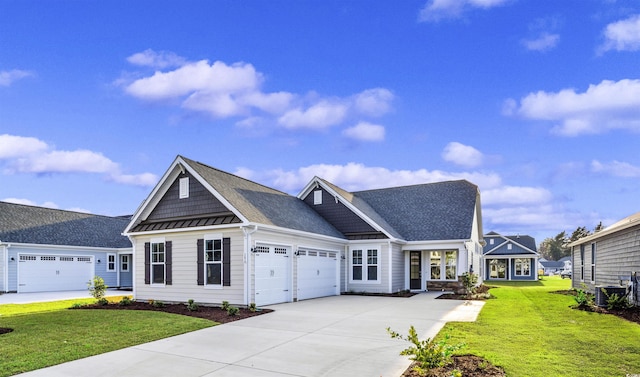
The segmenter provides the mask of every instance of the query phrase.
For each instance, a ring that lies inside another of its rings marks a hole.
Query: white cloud
[[[100,153],[87,150],[66,151],[59,150],[36,138],[4,134],[0,136],[0,163],[5,165],[4,174],[11,174],[29,173],[38,174],[92,173],[104,174],[107,179],[123,184],[143,186],[153,186],[157,180],[155,174],[147,173],[135,175],[128,175],[123,173],[119,165]]]
[[[617,177],[628,178],[640,178],[640,167],[631,164],[626,162],[615,161],[608,163],[602,163],[594,159],[591,164],[591,168],[592,172],[605,174]]]
[[[354,99],[354,106],[357,111],[363,114],[371,116],[380,116],[388,113],[391,109],[391,102],[394,97],[393,93],[387,89],[381,88],[367,89],[356,95]]]
[[[307,128],[308,129],[322,129],[342,123],[347,113],[348,107],[347,105],[339,101],[321,100],[321,101],[309,107],[305,110],[298,108],[288,111],[278,119],[278,123],[289,129]]]
[[[621,51],[635,51],[640,50],[640,13],[623,20],[608,24],[603,32],[605,40],[604,44],[600,48],[601,52],[612,50]]]
[[[23,70],[14,69],[9,71],[0,71],[0,86],[8,87],[14,82],[21,79],[34,76],[35,75],[31,72]]]
[[[55,209],[59,209],[59,207],[56,203],[52,202],[45,202],[41,204],[39,204],[31,200],[23,198],[16,198],[10,197],[12,198],[6,198],[1,200],[4,202],[24,205],[44,207]]]
[[[373,142],[378,141],[383,141],[385,137],[385,130],[384,126],[373,124],[366,122],[361,122],[356,125],[352,127],[348,128],[343,131],[343,135],[349,138],[361,141],[369,141]]]
[[[144,66],[160,69],[171,67],[178,67],[187,63],[186,59],[177,55],[172,52],[164,52],[166,51],[157,52],[151,49],[144,50],[146,51],[133,54],[127,58],[128,62],[135,65]]]
[[[509,204],[510,205],[537,205],[547,203],[553,198],[551,192],[546,189],[538,187],[508,186],[509,185],[487,190],[482,192],[482,201],[483,205]]]
[[[559,41],[560,37],[558,34],[550,34],[545,32],[541,34],[538,38],[534,39],[523,40],[522,43],[528,50],[543,52],[550,50],[556,47]]]
[[[48,149],[47,143],[32,137],[26,137],[3,134],[0,137],[0,159],[5,159],[22,156],[44,151]]]
[[[466,167],[474,167],[479,166],[483,163],[484,157],[480,151],[473,147],[462,144],[458,142],[450,142],[445,148],[442,153],[442,158],[447,161]]]
[[[532,93],[521,99],[519,104],[511,99],[505,102],[505,113],[516,114],[530,119],[561,122],[552,129],[554,133],[565,136],[575,136],[583,134],[595,134],[602,133],[615,129],[625,129],[635,131],[640,131],[640,80],[623,79],[619,81],[613,81],[605,80],[598,84],[589,86],[585,93],[578,93],[573,89],[564,89],[556,93],[550,93],[542,91]]]
[[[482,187],[494,188],[500,185],[501,181],[500,177],[494,173],[456,172],[449,172],[423,169],[415,170],[391,170],[381,167],[368,167],[363,164],[350,162],[345,165],[318,164],[302,167],[296,170],[286,171],[281,169],[259,172],[244,168],[239,169],[235,173],[246,178],[258,181],[287,192],[294,192],[302,189],[315,175],[323,178],[349,191],[355,191],[395,186],[399,186],[465,179]]]
[[[488,9],[493,7],[500,6],[508,2],[510,0],[429,0],[421,10],[419,13],[419,21],[424,22],[436,22],[444,19],[461,17],[464,12],[477,8],[484,9]]]

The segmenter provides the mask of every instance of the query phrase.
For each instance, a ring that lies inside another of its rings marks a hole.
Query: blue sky
[[[480,186],[485,232],[532,234],[538,241],[581,226],[593,229],[601,220],[605,226],[640,210],[640,1],[611,0],[233,1],[0,1],[0,200],[110,215],[132,214],[178,154],[296,195],[315,174],[351,191],[464,178]]]

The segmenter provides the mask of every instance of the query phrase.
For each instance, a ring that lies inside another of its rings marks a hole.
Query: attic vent
[[[321,205],[322,203],[322,190],[315,190],[314,193],[314,205]]]
[[[179,183],[179,198],[181,199],[190,197],[189,196],[189,177],[184,177],[186,178],[180,178]]]

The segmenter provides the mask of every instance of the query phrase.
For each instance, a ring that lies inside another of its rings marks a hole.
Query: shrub
[[[119,305],[122,306],[127,306],[131,305],[132,301],[129,296],[125,296],[120,300]]]
[[[230,316],[234,316],[238,314],[239,312],[239,308],[235,306],[228,305],[227,309],[226,310],[228,315]]]
[[[386,329],[392,338],[398,338],[409,342],[413,345],[401,351],[400,355],[411,355],[410,360],[416,361],[419,364],[413,369],[417,372],[422,375],[426,374],[427,370],[444,366],[450,363],[453,352],[458,350],[466,345],[462,343],[454,345],[447,344],[450,337],[447,334],[444,339],[438,342],[431,338],[420,341],[414,326],[410,326],[408,337],[403,336],[389,328]]]
[[[222,301],[222,309],[226,311],[228,311],[228,310],[230,306],[230,305],[228,301]]]
[[[149,303],[154,307],[158,308],[162,308],[166,305],[161,301],[157,300],[150,300]]]
[[[97,302],[99,305],[104,306],[105,306],[109,304],[109,302],[106,298],[102,297],[104,298],[100,298]]]
[[[109,287],[105,283],[103,278],[99,276],[95,276],[88,284],[88,289],[91,295],[97,300],[99,300],[104,297],[106,290]]]
[[[474,294],[476,290],[476,286],[478,282],[478,275],[473,273],[469,273],[465,272],[461,277],[462,277],[462,282],[467,294]]]
[[[594,299],[593,295],[588,292],[587,291],[587,286],[583,283],[581,289],[576,289],[576,294],[574,298],[579,308],[588,308],[593,307],[594,303]]]
[[[257,308],[255,302],[254,304],[253,302],[249,304],[248,309],[252,312],[256,312]]]
[[[605,288],[601,288],[602,293],[607,297],[607,309],[612,310],[622,310],[630,308],[630,304],[627,299],[627,294],[621,296],[616,293],[609,295]]]
[[[74,303],[71,307],[71,308],[76,309],[81,308],[85,305],[84,304],[76,302],[77,303]]]
[[[199,310],[199,306],[197,305],[193,299],[189,299],[187,305],[187,309],[190,311],[197,311]]]

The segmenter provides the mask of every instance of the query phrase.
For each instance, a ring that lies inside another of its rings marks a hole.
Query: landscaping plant
[[[187,309],[190,311],[198,311],[199,307],[195,302],[193,299],[189,299],[187,305]]]
[[[228,305],[226,310],[228,315],[230,316],[234,316],[238,314],[239,312],[239,308],[235,306],[229,305]]]
[[[409,355],[410,359],[418,363],[414,368],[415,371],[424,376],[428,370],[431,369],[444,366],[450,363],[453,353],[466,345],[463,343],[452,345],[447,344],[449,337],[448,335],[443,339],[437,342],[431,338],[424,340],[420,340],[414,326],[410,326],[408,336],[405,337],[394,331],[389,328],[386,329],[392,338],[397,339],[401,339],[409,342],[413,345],[403,350],[400,354],[404,356]]]
[[[461,277],[462,277],[462,282],[467,294],[474,294],[476,290],[476,288],[478,281],[478,276],[477,274],[465,272]]]
[[[97,300],[103,299],[108,287],[105,283],[103,278],[99,276],[94,276],[93,280],[88,283],[88,289],[91,295]]]

